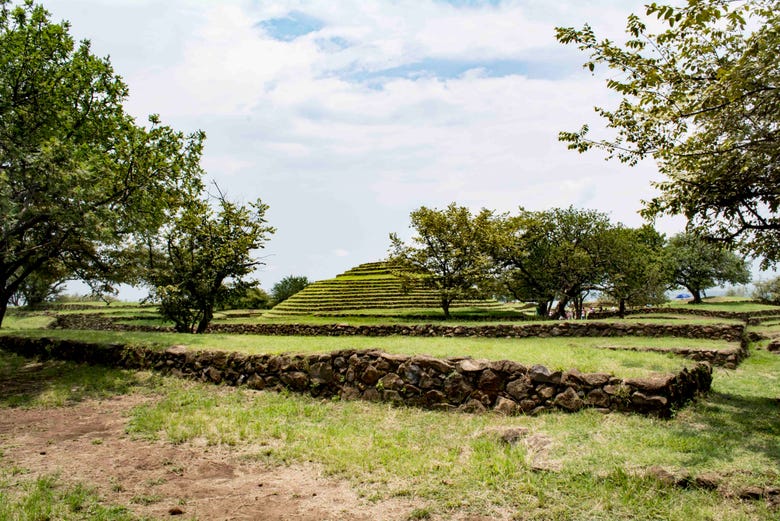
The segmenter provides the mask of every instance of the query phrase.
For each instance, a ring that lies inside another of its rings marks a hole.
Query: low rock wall
[[[674,315],[687,315],[714,318],[721,318],[748,321],[754,320],[758,323],[763,319],[774,316],[780,316],[780,308],[777,310],[760,310],[748,312],[736,312],[701,309],[679,308],[635,308],[637,309],[626,310],[625,315],[661,314]],[[599,311],[588,314],[589,319],[606,319],[618,317],[619,313],[615,311],[610,311],[598,312]]]
[[[747,347],[747,341],[742,341],[739,347],[721,350],[711,349],[676,348],[668,349],[646,347],[636,348],[632,347],[612,346],[605,348],[610,350],[621,351],[655,352],[662,353],[672,353],[693,360],[706,362],[712,365],[723,367],[727,369],[736,369],[743,360],[749,356],[749,351]]]
[[[207,332],[218,333],[299,336],[389,336],[458,337],[513,338],[538,337],[618,337],[622,336],[675,337],[718,339],[735,342],[742,340],[746,326],[742,324],[654,324],[627,322],[552,321],[543,323],[521,324],[477,325],[462,326],[438,324],[405,325],[401,324],[371,325],[325,324],[318,325],[302,324],[224,324],[212,323]],[[138,331],[162,331],[170,328],[118,323],[104,317],[85,315],[60,315],[51,327],[71,329],[92,329]]]
[[[155,370],[217,384],[244,385],[254,389],[289,390],[308,393],[314,396],[382,401],[434,409],[479,412],[491,410],[504,414],[532,414],[551,409],[574,411],[587,407],[608,411],[626,411],[669,417],[674,409],[710,388],[712,373],[710,364],[702,363],[673,375],[661,375],[643,379],[620,379],[605,373],[582,373],[576,370],[552,371],[541,365],[528,367],[512,361],[491,361],[466,358],[440,358],[389,354],[378,351],[344,350],[326,354],[296,355],[247,355],[217,351],[192,351],[177,345],[164,351],[134,346],[87,343],[55,339],[2,336],[0,340],[0,348],[25,356],[34,356],[133,369]]]

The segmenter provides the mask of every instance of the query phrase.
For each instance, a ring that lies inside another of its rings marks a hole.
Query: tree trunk
[[[195,332],[197,334],[201,334],[205,332],[210,322],[213,318],[213,308],[209,308],[203,311],[203,315],[201,319],[198,324],[197,328]]]
[[[449,319],[451,317],[449,312],[450,304],[451,303],[449,299],[443,297],[441,300],[441,306],[444,313],[444,317],[445,319]]]
[[[561,300],[560,300],[556,309],[555,318],[566,318],[566,308],[569,302],[569,297],[565,297]]]
[[[583,309],[584,297],[579,296],[574,298],[575,314],[574,318],[578,320],[583,317]]]
[[[626,299],[622,298],[620,299],[619,300],[619,307],[618,314],[620,318],[625,318],[626,308]]]
[[[693,304],[701,304],[702,302],[701,295],[701,291],[699,290],[692,290],[691,288],[687,288],[691,293],[693,297]]]
[[[3,320],[8,308],[8,299],[4,298],[5,297],[0,297],[0,327],[2,327]]]
[[[549,301],[545,301],[541,302],[538,302],[536,307],[537,311],[537,315],[543,318],[550,318],[548,317],[549,309]]]

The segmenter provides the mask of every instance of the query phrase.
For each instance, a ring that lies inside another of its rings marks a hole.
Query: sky
[[[421,206],[444,208],[452,201],[476,211],[485,207],[499,212],[573,206],[601,211],[628,226],[639,226],[641,202],[655,195],[650,183],[660,178],[652,161],[631,168],[593,151],[581,156],[556,139],[560,130],[578,130],[583,123],[602,128],[593,106],[615,106],[617,99],[605,86],[606,73],[592,74],[581,67],[587,56],[556,41],[554,27],[592,25],[597,35],[620,41],[628,14],[643,12],[644,0],[514,0],[272,1],[248,0],[43,0],[55,20],[69,20],[74,37],[90,39],[94,54],[108,57],[131,91],[124,107],[142,124],[152,112],[160,115],[164,123],[186,132],[204,129],[207,137],[202,163],[209,177],[232,199],[244,203],[260,197],[270,207],[266,218],[278,230],[258,254],[266,264],[254,275],[266,290],[286,275],[304,275],[312,281],[331,278],[358,264],[380,260],[387,256],[391,231],[410,238],[409,213]],[[655,223],[659,230],[670,235],[684,228],[683,220],[669,217]]]

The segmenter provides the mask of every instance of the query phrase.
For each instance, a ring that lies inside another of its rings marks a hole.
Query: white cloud
[[[555,42],[553,26],[592,24],[599,35],[620,38],[627,13],[643,9],[640,1],[551,2],[540,0],[512,0],[495,7],[457,8],[443,2],[413,0],[291,1],[270,2],[174,0],[167,2],[117,0],[49,0],[46,5],[59,18],[70,18],[75,34],[92,38],[96,54],[108,55],[132,88],[128,106],[138,117],[158,111],[166,122],[188,131],[201,127],[209,135],[202,164],[229,194],[248,200],[259,196],[270,205],[269,218],[279,231],[267,247],[268,267],[260,276],[266,287],[290,272],[315,280],[335,275],[356,264],[385,256],[388,232],[407,230],[409,212],[420,205],[443,206],[452,202],[509,211],[520,205],[535,209],[573,204],[605,211],[629,225],[638,225],[639,200],[650,196],[649,180],[656,174],[651,163],[633,170],[605,161],[596,153],[579,156],[557,141],[557,133],[595,119],[591,106],[611,102],[604,85],[579,69],[584,56]],[[258,22],[284,16],[294,10],[322,22],[322,28],[289,41],[277,41],[257,26]],[[458,74],[431,73],[405,78],[391,72],[380,78],[367,73],[422,63],[435,67],[438,59],[477,66]],[[490,63],[503,60],[541,64],[546,68],[534,76],[490,74]],[[333,46],[321,43],[335,37]]]

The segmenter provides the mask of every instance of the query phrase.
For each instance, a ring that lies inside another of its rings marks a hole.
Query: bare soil
[[[329,520],[406,520],[415,509],[424,506],[409,500],[393,499],[371,502],[361,497],[348,482],[325,477],[315,464],[274,467],[241,456],[248,447],[242,449],[149,441],[135,439],[125,433],[129,409],[150,398],[131,394],[100,401],[89,400],[70,407],[38,409],[2,409],[0,416],[0,446],[3,466],[17,466],[29,471],[29,477],[58,473],[61,479],[94,487],[105,503],[125,506],[138,515],[159,519],[324,521]]]

